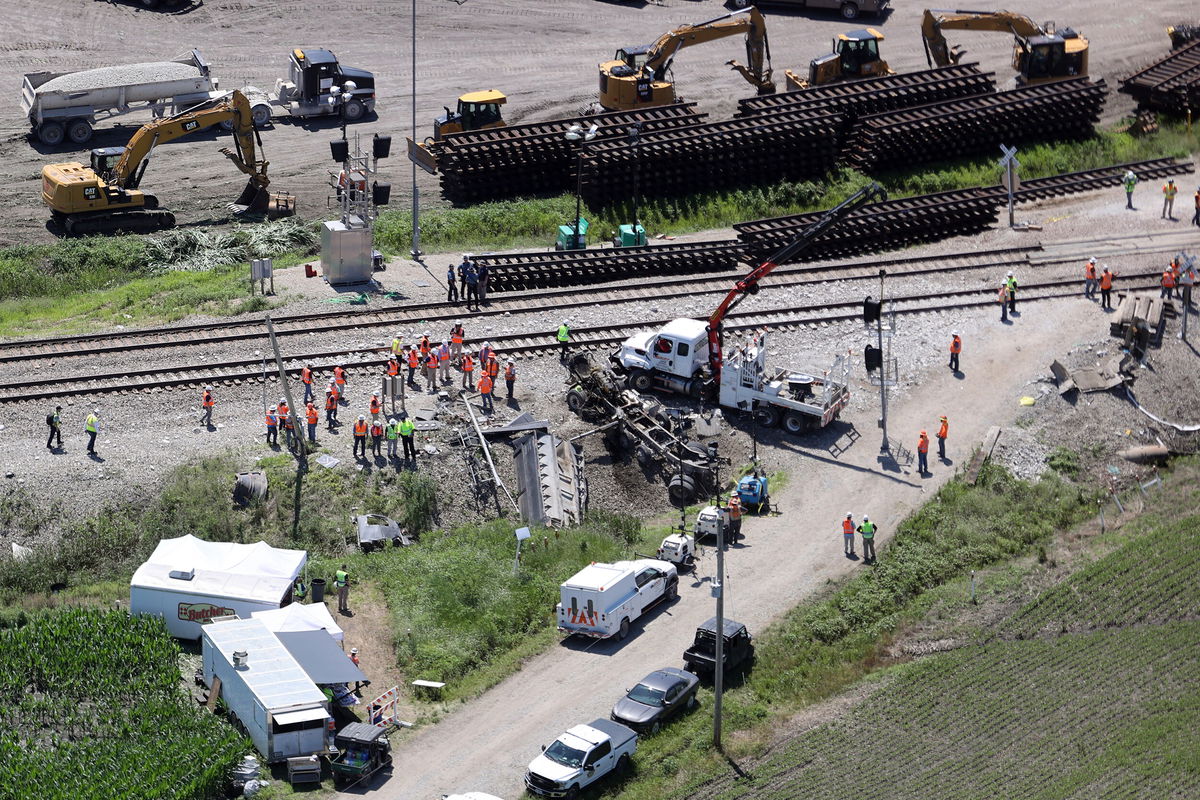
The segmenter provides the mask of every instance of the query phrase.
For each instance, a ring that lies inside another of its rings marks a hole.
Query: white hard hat
[[[440,344],[444,346],[447,345],[447,341],[446,340],[442,340]]]
[[[1013,275],[1013,271],[1009,270],[1011,271],[1008,271],[1006,276],[1008,277],[1012,277]]]
[[[952,336],[959,336],[959,335],[958,331],[952,331]]]
[[[276,406],[272,406],[270,410],[273,411],[277,411],[278,409],[278,407]]]
[[[485,341],[483,344],[483,347],[490,347],[490,343],[489,341]]]
[[[280,404],[282,404],[286,403],[286,399],[285,397],[281,397],[279,401]]]
[[[358,418],[361,421],[365,420],[365,415],[360,414]]]
[[[849,518],[852,517],[852,512],[847,512],[845,516]]]
[[[430,333],[429,331],[425,331],[423,334],[424,337],[427,337],[431,334]]]
[[[378,391],[374,391],[373,393],[372,391],[372,396],[376,396],[375,397],[379,396],[379,392]]]
[[[353,647],[351,649],[351,654],[356,654],[359,652],[358,649],[359,648]]]
[[[206,385],[205,388],[206,391],[210,391],[212,390],[212,386],[210,385]]]
[[[511,364],[515,363],[514,359],[510,358],[508,360],[507,358],[507,363]]]
[[[100,409],[98,408],[94,408],[93,412],[94,414],[98,414],[100,413]]]
[[[863,521],[865,522],[869,521],[869,517],[865,515],[864,514]]]
[[[1095,264],[1096,262],[1096,258],[1094,257],[1090,257],[1089,259],[1089,263]]]

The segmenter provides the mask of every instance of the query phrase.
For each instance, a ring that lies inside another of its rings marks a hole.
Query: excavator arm
[[[932,66],[943,66],[958,63],[964,53],[958,48],[950,48],[943,33],[944,30],[968,30],[1009,32],[1018,37],[1027,38],[1044,34],[1045,30],[1026,16],[1004,10],[992,11],[981,11],[925,9],[922,22],[922,36],[928,63]]]
[[[762,94],[775,92],[772,74],[765,19],[757,7],[753,6],[700,23],[683,25],[659,37],[648,52],[644,68],[653,78],[660,79],[666,74],[677,52],[684,48],[705,43],[740,33],[746,33],[747,67],[734,60],[727,62]]]
[[[266,190],[269,185],[267,174],[268,162],[260,159],[261,141],[253,121],[250,102],[241,92],[236,90],[225,97],[208,101],[180,113],[154,121],[140,128],[130,140],[108,179],[109,183],[124,189],[134,189],[138,187],[154,149],[158,146],[221,123],[232,124],[234,147],[220,149],[250,180],[242,195],[234,204],[252,211],[265,211],[269,200]]]
[[[725,317],[748,295],[756,294],[759,290],[759,283],[778,266],[788,262],[808,248],[826,231],[839,223],[848,215],[867,203],[887,200],[886,191],[878,184],[873,182],[830,210],[802,230],[790,241],[742,279],[738,281],[706,321],[709,344],[709,365],[714,381],[719,383],[723,361],[722,324]]]

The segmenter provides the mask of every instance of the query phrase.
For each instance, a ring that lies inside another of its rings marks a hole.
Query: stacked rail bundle
[[[980,72],[976,64],[962,64],[935,68],[917,72],[889,75],[743,99],[739,101],[738,116],[752,116],[771,112],[820,110],[835,111],[843,114],[842,141],[861,116],[995,92],[994,72]]]
[[[963,156],[996,153],[1001,143],[1010,145],[1028,141],[1086,137],[1092,133],[1104,104],[1106,88],[1103,80],[1094,83],[1085,78],[1070,78],[1042,84],[862,117],[852,131],[845,162],[854,168],[870,172]]]
[[[487,263],[489,292],[529,290],[549,287],[583,285],[641,277],[655,277],[729,271],[734,269],[743,258],[743,248],[740,242],[726,240],[632,247],[608,250],[554,251],[477,256],[476,263]]]
[[[836,164],[841,115],[819,111],[782,111],[643,134],[637,146],[616,138],[590,144],[584,149],[583,194],[589,204],[603,204],[627,199],[635,195],[654,197],[775,183],[781,180],[810,180],[824,175]]]
[[[524,195],[566,191],[573,188],[577,145],[563,136],[570,125],[577,124],[586,129],[593,123],[597,125],[596,141],[615,140],[627,142],[629,128],[636,123],[647,133],[700,123],[706,115],[696,112],[694,102],[631,111],[617,112],[451,134],[433,148],[438,160],[443,195],[452,202],[467,203]]]
[[[868,253],[982,231],[994,224],[997,219],[1001,189],[997,187],[978,187],[867,204],[843,219],[840,224],[824,232],[803,254],[803,261]],[[822,217],[827,212],[820,211],[735,224],[734,228],[752,260],[768,258],[802,229]]]
[[[1179,48],[1120,82],[1119,91],[1134,98],[1140,107],[1181,116],[1186,115],[1187,111],[1200,109],[1200,41],[1195,41]]]

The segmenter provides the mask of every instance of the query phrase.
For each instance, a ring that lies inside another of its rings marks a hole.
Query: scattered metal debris
[[[527,522],[540,525],[571,525],[581,521],[586,510],[588,497],[582,448],[550,433],[530,432],[517,440],[515,458],[520,513]]]

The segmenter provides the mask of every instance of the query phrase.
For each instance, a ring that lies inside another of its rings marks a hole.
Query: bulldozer
[[[1014,35],[1013,68],[1017,73],[1017,86],[1034,85],[1068,77],[1087,77],[1089,41],[1071,28],[1057,29],[1052,21],[1040,26],[1026,16],[1008,11],[925,10],[922,23],[922,36],[928,63],[933,67],[959,63],[965,53],[959,46],[949,47],[943,30],[973,30],[1010,32]]]
[[[437,174],[437,157],[431,145],[444,139],[447,134],[469,131],[505,127],[500,108],[507,102],[507,96],[493,89],[465,93],[458,98],[456,111],[452,112],[448,107],[443,107],[445,113],[434,120],[434,132],[432,137],[427,137],[421,144],[407,137],[409,159],[430,174]]]
[[[879,44],[886,37],[876,28],[863,28],[840,34],[832,41],[831,53],[811,60],[806,80],[790,70],[785,70],[787,89],[791,91],[845,81],[895,74],[880,56]]]
[[[249,177],[246,187],[229,209],[236,215],[271,215],[274,200],[268,192],[267,161],[259,159],[262,145],[252,117],[251,104],[239,90],[228,95],[208,101],[182,112],[147,123],[134,133],[126,146],[98,148],[91,151],[90,165],[73,162],[50,164],[42,168],[42,199],[68,236],[124,232],[145,233],[174,227],[175,216],[159,206],[157,198],[139,188],[154,149],[158,146],[215,125],[232,125],[234,147],[219,150]],[[294,213],[294,204],[277,204],[279,215]]]
[[[757,7],[752,6],[704,22],[682,25],[662,35],[652,44],[618,49],[613,59],[599,64],[599,105],[605,110],[620,111],[673,104],[678,101],[673,81],[667,76],[678,50],[740,33],[746,33],[748,67],[733,60],[726,63],[754,86],[760,95],[774,93],[765,19]]]

